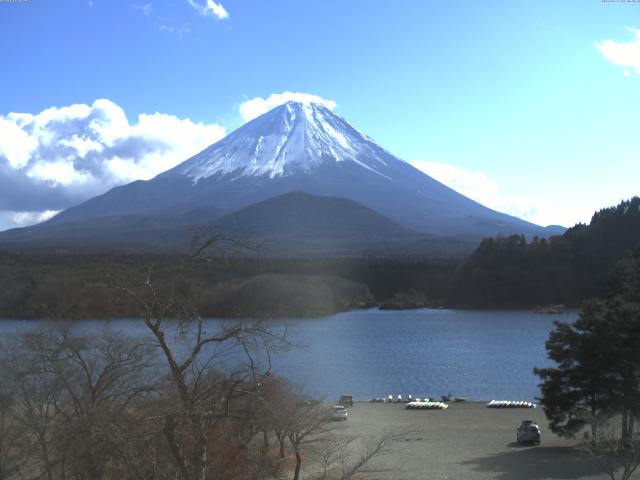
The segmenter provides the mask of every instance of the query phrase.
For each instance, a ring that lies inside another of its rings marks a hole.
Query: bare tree
[[[53,478],[101,479],[117,475],[121,478],[143,478],[147,476],[139,467],[144,464],[132,455],[135,450],[132,446],[139,418],[134,414],[137,403],[141,402],[154,390],[145,382],[149,377],[150,351],[147,346],[104,330],[96,340],[74,332],[70,326],[59,326],[48,331],[43,330],[27,333],[15,342],[14,347],[6,350],[2,360],[4,376],[15,385],[13,419],[29,440],[29,471],[38,477]]]
[[[32,438],[33,448],[31,452],[32,464],[40,465],[44,476],[49,480],[54,480],[54,467],[56,460],[56,447],[53,443],[55,431],[59,423],[62,407],[59,401],[61,394],[60,384],[55,379],[48,375],[26,375],[19,369],[24,367],[19,365],[13,376],[18,394],[16,398],[16,412],[14,412],[14,420],[22,429],[24,434]]]
[[[640,441],[637,437],[637,432],[624,430],[629,424],[629,419],[625,419],[619,423],[615,417],[607,417],[603,416],[596,421],[598,436],[591,436],[582,442],[582,449],[588,456],[596,460],[606,475],[612,480],[628,480],[640,466]]]
[[[296,409],[301,398],[299,394],[285,379],[270,374],[264,378],[260,408],[260,427],[263,431],[263,437],[267,437],[263,441],[263,446],[267,447],[268,437],[271,432],[274,436],[278,444],[278,453],[281,458],[285,458],[285,448],[288,438],[288,429],[291,424],[291,415]]]
[[[284,458],[285,441],[288,440],[295,457],[295,465],[292,479],[298,480],[301,474],[303,459],[309,454],[312,462],[311,472],[307,472],[307,477],[314,480],[348,480],[361,473],[380,473],[386,471],[380,467],[372,470],[370,462],[391,452],[393,443],[411,432],[410,429],[388,431],[364,441],[359,436],[346,436],[333,434],[331,412],[328,405],[305,398],[301,391],[289,385],[286,381],[274,378],[266,388],[265,402],[267,410],[264,421],[269,421],[280,448],[280,456]]]
[[[330,414],[325,404],[299,400],[295,408],[289,414],[289,420],[286,429],[287,436],[294,452],[296,462],[294,472],[293,479],[298,480],[302,464],[302,454],[304,449],[321,440],[321,436],[329,431]]]
[[[233,235],[226,232],[217,226],[212,225],[208,226],[196,226],[191,231],[191,252],[188,259],[190,261],[198,260],[210,262],[221,259],[223,260],[225,269],[229,267],[231,257],[238,253],[243,253],[250,252],[255,253],[258,267],[260,269],[261,253],[262,249],[267,245],[267,242],[253,238],[250,232],[245,232],[241,235]]]
[[[394,452],[393,445],[407,435],[412,433],[412,429],[398,429],[386,431],[377,436],[368,439],[363,442],[359,436],[333,436],[325,438],[318,449],[314,453],[313,457],[319,468],[317,474],[311,476],[312,480],[349,480],[360,474],[389,473],[392,469],[379,465],[371,465],[376,460]]]
[[[186,480],[206,480],[212,467],[210,432],[221,424],[234,423],[233,427],[243,426],[238,448],[245,449],[255,432],[253,425],[247,425],[247,410],[238,411],[246,406],[248,397],[261,398],[263,374],[259,370],[270,370],[270,351],[286,346],[286,332],[275,330],[262,322],[228,321],[208,324],[172,290],[168,292],[155,291],[152,266],[141,289],[119,284],[118,289],[137,302],[143,316],[143,320],[160,351],[168,370],[166,387],[172,391],[170,396],[174,399],[162,415],[162,430],[179,477]],[[218,245],[223,237],[215,237],[195,251],[193,259],[201,257],[205,249]]]
[[[15,402],[11,390],[8,385],[0,385],[0,480],[4,480],[12,478],[23,469],[29,454],[28,444],[28,440],[20,429],[20,425],[15,420]]]

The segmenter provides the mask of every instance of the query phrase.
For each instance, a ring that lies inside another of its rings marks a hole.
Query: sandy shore
[[[407,410],[400,404],[378,404],[357,402],[349,411],[349,421],[336,425],[335,433],[349,435],[360,435],[366,438],[393,427],[412,427],[416,432],[408,435],[394,447],[394,453],[379,460],[396,471],[368,476],[368,480],[469,479],[533,480],[554,479],[607,479],[593,462],[581,456],[574,449],[575,442],[559,438],[547,430],[547,422],[541,409],[487,409],[483,403],[458,403],[443,411]],[[540,446],[521,446],[515,443],[516,429],[523,419],[534,420],[540,424],[542,431],[542,441]]]

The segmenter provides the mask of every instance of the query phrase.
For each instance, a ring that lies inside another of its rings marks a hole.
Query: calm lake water
[[[341,394],[353,395],[357,400],[394,394],[439,397],[446,393],[478,400],[502,399],[532,400],[539,395],[537,384],[539,379],[532,374],[533,367],[549,365],[544,346],[554,320],[573,321],[578,314],[541,315],[526,311],[484,311],[432,310],[382,311],[374,309],[348,312],[316,319],[290,320],[286,323],[294,339],[301,347],[275,357],[273,363],[275,372],[303,385],[310,394],[333,401]],[[136,320],[110,321],[111,327],[135,335],[146,334],[144,325]],[[24,330],[44,323],[0,320],[0,331],[3,335]],[[98,330],[104,322],[86,321],[80,323],[83,330]]]

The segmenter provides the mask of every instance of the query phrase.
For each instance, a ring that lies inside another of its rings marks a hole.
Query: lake
[[[505,399],[516,400],[532,400],[539,395],[537,377],[532,374],[532,368],[550,365],[544,346],[554,320],[574,321],[578,313],[572,312],[555,315],[543,315],[525,311],[482,311],[425,309],[397,311],[370,309],[342,313],[321,318],[286,321],[295,341],[302,346],[275,357],[273,363],[275,372],[303,385],[308,393],[321,398],[335,401],[340,394],[353,395],[357,400],[394,394],[437,397],[447,393],[477,400]],[[109,322],[111,326],[134,335],[146,333],[144,325],[135,319]],[[0,320],[0,331],[4,334],[23,330],[43,323],[8,320]],[[81,323],[83,330],[95,330],[105,322],[87,321]]]

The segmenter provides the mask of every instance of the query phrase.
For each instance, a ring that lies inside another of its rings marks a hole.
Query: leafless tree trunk
[[[605,474],[612,480],[628,480],[640,466],[640,440],[634,437],[633,429],[635,424],[630,416],[620,415],[620,427],[617,428],[613,418],[603,418],[598,423],[598,436],[585,440],[582,444],[582,448],[585,454],[597,461]]]
[[[302,464],[302,449],[307,446],[319,441],[319,437],[328,431],[330,419],[329,411],[325,405],[310,403],[299,399],[295,408],[289,413],[289,417],[286,429],[288,438],[294,452],[296,461],[293,479],[298,480]]]
[[[279,444],[279,454],[281,458],[285,458],[285,445],[287,438],[286,433],[285,431],[278,428],[277,428],[273,430],[275,434]]]
[[[258,358],[262,353],[286,344],[285,336],[260,322],[221,322],[208,330],[202,318],[185,304],[172,292],[160,294],[154,287],[153,268],[149,268],[143,289],[136,289],[121,285],[116,287],[137,302],[143,314],[143,320],[161,352],[169,372],[169,384],[176,392],[177,402],[165,415],[163,432],[175,465],[183,480],[206,480],[212,459],[209,452],[209,435],[212,428],[225,418],[235,420],[237,425],[243,424],[240,448],[248,442],[256,431],[252,424],[241,421],[248,419],[249,412],[237,412],[235,405],[240,406],[245,398],[261,398],[262,380],[265,375],[258,372]],[[231,374],[226,357],[232,352],[243,355],[243,366],[235,365]],[[183,342],[180,349],[172,343],[167,329],[177,325]],[[177,324],[169,322],[167,318],[177,319]]]

